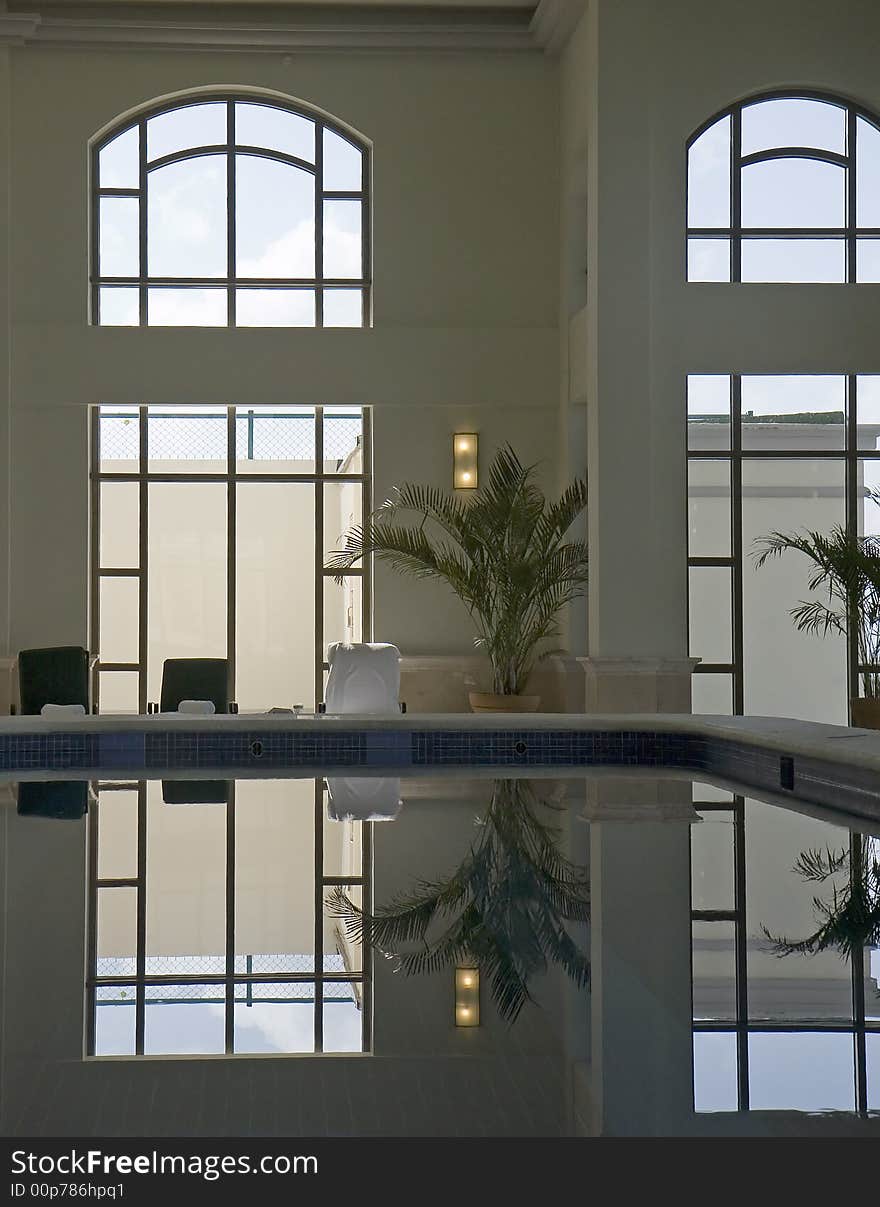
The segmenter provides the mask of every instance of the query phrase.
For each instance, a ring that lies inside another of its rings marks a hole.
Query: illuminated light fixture
[[[480,1025],[479,969],[475,967],[455,967],[455,1024],[459,1027],[475,1027]]]
[[[478,435],[474,433],[455,433],[453,437],[453,488],[458,489],[476,489],[478,485]]]

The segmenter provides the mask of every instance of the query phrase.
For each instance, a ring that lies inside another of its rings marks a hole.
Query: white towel
[[[69,716],[82,716],[86,715],[86,708],[81,704],[59,704],[47,703],[42,706],[41,711],[42,716],[57,718]]]
[[[400,651],[396,646],[382,643],[360,643],[356,644],[334,643],[328,646],[329,673],[326,691],[326,713],[393,714],[399,713],[400,668]]]
[[[212,701],[204,700],[182,700],[179,704],[177,712],[182,713],[200,715],[210,715],[215,713],[215,706]]]
[[[328,793],[327,815],[330,821],[394,821],[402,807],[399,778],[374,778],[370,777],[348,778],[331,777],[327,779]]]

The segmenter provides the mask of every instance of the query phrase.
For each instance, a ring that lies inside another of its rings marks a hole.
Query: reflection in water
[[[569,861],[559,847],[559,829],[547,815],[555,807],[537,796],[532,783],[502,779],[496,783],[477,836],[457,871],[439,881],[418,881],[410,892],[397,895],[385,906],[366,914],[339,886],[328,896],[329,913],[343,919],[350,938],[360,941],[365,934],[378,950],[397,957],[405,973],[418,974],[475,961],[489,980],[492,994],[502,1018],[513,1022],[530,996],[529,981],[552,964],[560,965],[579,988],[589,984],[589,961],[564,926],[565,921],[584,922],[589,920],[589,884],[586,870]]]
[[[18,785],[17,796],[17,810],[20,815],[67,820],[81,819],[88,811],[90,785],[84,781],[23,781]]]
[[[775,935],[764,925],[762,930],[776,955],[783,957],[794,954],[811,955],[830,949],[837,950],[847,960],[865,948],[880,945],[880,842],[854,834],[853,848],[809,849],[801,852],[792,870],[806,883],[828,885],[831,896],[813,896],[813,906],[819,920],[817,928],[803,940]]]

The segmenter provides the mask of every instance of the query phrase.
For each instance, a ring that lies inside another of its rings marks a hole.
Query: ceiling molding
[[[103,16],[61,17],[53,15],[0,13],[0,44],[97,48],[172,49],[196,51],[285,53],[312,50],[368,51],[375,50],[479,50],[534,51],[542,47],[532,30],[531,12],[525,8],[441,9],[410,9],[391,14],[388,9],[354,11],[350,7],[334,18],[326,12],[290,23],[227,21],[218,16],[206,21],[148,20]]]
[[[39,15],[11,14],[0,12],[0,45],[23,45],[32,40],[35,31],[40,21]]]
[[[560,53],[575,28],[586,11],[586,0],[539,0],[530,25],[531,32],[537,43],[549,54],[555,55]]]

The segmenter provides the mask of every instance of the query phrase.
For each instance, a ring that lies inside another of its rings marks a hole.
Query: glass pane
[[[315,124],[313,120],[289,111],[264,104],[239,102],[235,104],[236,140],[237,144],[276,150],[313,163],[315,156]]]
[[[228,425],[226,408],[176,408],[150,407],[148,419],[148,467],[150,471],[168,473],[225,473],[227,463]]]
[[[730,243],[728,239],[688,238],[688,262],[687,279],[691,282],[730,282]]]
[[[137,873],[137,792],[133,790],[105,790],[100,793],[98,823],[98,879],[118,879],[135,877]]]
[[[239,483],[237,491],[237,699],[242,711],[303,703],[308,708],[314,707],[314,641],[315,487],[308,483]]]
[[[313,408],[312,407],[237,408],[236,416],[236,470],[240,473],[315,473],[315,421]]]
[[[137,198],[117,197],[101,197],[99,202],[100,212],[99,247],[99,272],[100,276],[136,277],[139,273],[139,237],[138,228],[139,202]]]
[[[152,118],[147,121],[147,156],[150,161],[178,151],[203,146],[227,144],[227,105],[221,101],[180,107]]]
[[[732,792],[701,780],[693,780],[693,798],[695,805],[698,809],[704,804],[708,802],[726,803],[732,805],[734,797]]]
[[[734,828],[732,812],[710,810],[699,814],[701,821],[690,826],[691,844],[692,906],[694,910],[725,910],[734,908]]]
[[[222,288],[149,288],[148,293],[148,324],[154,326],[226,326],[228,321],[227,290]]]
[[[811,159],[784,158],[751,164],[742,169],[742,227],[841,227],[845,226],[846,172],[841,166]]]
[[[257,983],[250,987],[240,984],[236,986],[233,1024],[234,1028],[233,1050],[237,1053],[314,1053],[314,1002],[315,988],[313,983],[280,983]]]
[[[363,472],[362,450],[363,417],[360,408],[342,407],[325,407],[323,411],[323,445],[324,472],[357,473]]]
[[[332,200],[324,202],[323,274],[325,278],[360,278],[364,275],[362,257],[362,203],[358,200]]]
[[[825,376],[794,375],[788,376],[744,375],[741,380],[742,439],[743,449],[843,449],[845,445],[846,380],[843,375]]]
[[[186,983],[177,985],[146,986],[144,1055],[201,1054],[220,1054],[225,1052],[225,988],[223,984],[199,984]]]
[[[99,712],[103,714],[135,714],[139,713],[138,698],[139,676],[137,672],[125,671],[98,672]]]
[[[98,155],[99,188],[139,188],[139,127],[135,126],[118,135],[103,147]]]
[[[695,673],[691,678],[692,701],[692,710],[694,714],[731,716],[733,709],[733,679],[731,674],[713,673],[705,674]]]
[[[880,1033],[869,1033],[866,1037],[867,1079],[867,1086],[868,1110],[880,1110]]]
[[[735,1111],[737,1107],[737,1049],[735,1033],[721,1032],[699,1032],[694,1034],[694,1103],[696,1111]]]
[[[116,326],[139,326],[139,292],[138,288],[122,287],[101,287],[99,291],[99,325]]]
[[[814,282],[838,283],[846,281],[846,265],[845,242],[841,239],[744,239],[742,243],[742,266],[741,277],[743,282],[778,282],[783,283]]]
[[[705,663],[730,663],[732,659],[732,571],[727,567],[700,567],[689,567],[690,600],[689,613],[689,648],[691,656],[700,658]]]
[[[337,289],[326,289],[323,294],[323,323],[325,327],[334,328],[363,327],[363,317],[363,296],[361,290]]]
[[[693,450],[701,449],[717,450],[730,448],[730,421],[731,399],[730,376],[718,374],[688,374],[687,381],[688,430],[688,449]]]
[[[363,1048],[363,1016],[353,995],[344,1001],[328,1000],[326,994],[329,987],[325,985],[325,997],[323,1007],[323,1041],[322,1048],[324,1052],[361,1052]],[[333,992],[338,991],[342,986],[333,986]],[[344,987],[351,993],[350,987]]]
[[[243,327],[315,327],[315,294],[313,290],[275,289],[237,289],[236,294],[236,325]]]
[[[690,557],[714,556],[730,556],[731,542],[731,507],[730,462],[725,460],[688,459],[688,512],[689,516],[688,553]]]
[[[315,832],[314,786],[313,780],[239,780],[236,789],[235,875],[235,949],[238,970],[265,973],[313,973],[315,938],[314,838]],[[243,959],[246,967],[238,968]]]
[[[875,283],[880,282],[880,240],[874,239],[857,239],[856,244],[856,281],[862,283]]]
[[[99,582],[100,610],[100,646],[99,655],[102,663],[125,662],[138,663],[138,646],[139,582],[137,578],[119,577],[102,577]]]
[[[853,1036],[845,1033],[804,1033],[762,1033],[749,1035],[750,1106],[752,1110],[798,1110],[805,1111],[838,1110],[851,1111],[855,1109]]]
[[[880,536],[880,460],[869,460],[862,459],[858,460],[857,481],[858,508],[857,519],[860,535]]]
[[[859,227],[880,227],[880,131],[871,123],[858,116],[856,124],[856,220]]]
[[[324,525],[323,554],[325,563],[332,552],[343,547],[345,535],[356,526],[360,526],[362,522],[362,483],[358,481],[351,482],[325,483],[324,488]]]
[[[856,384],[856,407],[858,434],[858,446],[861,451],[876,451],[880,446],[880,396],[880,375],[859,375]]]
[[[742,110],[742,155],[748,155],[754,152],[782,147],[807,147],[846,153],[846,110],[841,106],[811,99],[793,98],[775,98],[770,100],[744,106]]]
[[[131,1056],[135,1054],[135,986],[114,986],[96,988],[95,1033],[95,1044],[94,1055],[99,1056]]]
[[[137,947],[137,888],[99,888],[97,892],[96,951],[99,958],[107,958],[135,956]]]
[[[362,875],[362,836],[363,826],[361,822],[347,820],[340,822],[329,818],[325,809],[323,824],[323,833],[324,875],[339,877],[358,877]],[[324,796],[325,806],[327,802],[327,794],[325,790]]]
[[[152,975],[172,975],[176,973],[212,975],[225,969],[226,927],[226,806],[221,803],[194,808],[163,803],[161,781],[149,781],[147,788],[146,953],[149,958],[147,972]]]
[[[148,177],[148,262],[150,275],[161,277],[221,277],[227,275],[227,168],[225,156],[210,155],[174,163],[151,172]]]
[[[100,462],[101,472],[122,472],[129,473],[137,471],[139,459],[139,423],[137,407],[101,407],[99,422]]]
[[[324,581],[323,656],[326,661],[328,645],[337,642],[353,643],[362,641],[362,579],[358,576],[345,577],[342,584],[337,585],[332,577],[325,576]]]
[[[730,227],[730,170],[731,148],[731,120],[729,116],[721,119],[709,128],[691,145],[688,155],[688,227]]]
[[[801,942],[815,933],[823,923],[813,898],[830,901],[835,888],[845,890],[848,873],[846,865],[823,883],[808,880],[795,868],[806,852],[846,851],[849,841],[849,831],[801,814],[787,812],[751,799],[746,804],[746,903],[750,940],[748,945],[749,1013],[754,1019],[803,1020],[821,1019],[848,1022],[852,1017],[852,994],[850,965],[832,948],[815,954],[777,954],[776,940]]]
[[[797,631],[789,611],[816,596],[807,587],[810,562],[799,552],[787,552],[756,570],[752,554],[760,548],[759,540],[773,532],[791,533],[805,530],[826,533],[845,520],[845,467],[843,461],[814,459],[743,460],[743,596],[745,713],[793,718],[847,724],[846,650],[843,638],[833,633],[823,637]],[[779,434],[782,447],[786,436]]]
[[[363,154],[359,148],[329,129],[325,129],[323,135],[323,187],[325,191],[361,191],[363,187]]]
[[[315,182],[312,173],[279,162],[248,155],[236,155],[236,239],[237,273],[240,278],[313,278],[315,274]]]
[[[736,1020],[736,986],[735,929],[733,922],[706,922],[694,921],[693,925],[693,1011],[695,1020]],[[699,826],[691,828],[699,830]]]
[[[178,483],[154,482],[149,485],[148,638],[148,699],[159,701],[163,661],[170,657],[226,657],[227,532],[226,527],[227,489],[225,483]]]
[[[105,482],[100,483],[100,566],[105,569],[112,568],[137,568],[139,564],[139,487],[137,482]]]
[[[345,919],[331,916],[326,908],[326,899],[331,889],[325,893],[324,919],[324,972],[329,975],[342,976],[347,973],[360,973],[363,968],[363,948],[359,939],[348,934]],[[344,982],[325,984],[325,998],[351,998],[352,984]],[[342,888],[346,898],[357,911],[363,909],[363,889],[361,885],[347,885]]]

